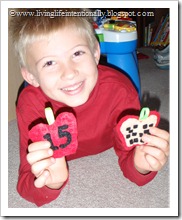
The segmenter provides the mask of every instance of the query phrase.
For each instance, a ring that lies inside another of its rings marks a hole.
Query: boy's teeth
[[[62,88],[63,91],[71,91],[75,90],[81,86],[82,82],[78,84],[71,87],[66,88]]]

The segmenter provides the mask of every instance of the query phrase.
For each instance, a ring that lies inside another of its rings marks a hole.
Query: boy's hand
[[[46,186],[53,189],[58,189],[61,187],[68,177],[68,171],[66,162],[65,157],[59,158],[56,159],[52,157],[53,153],[53,151],[50,147],[50,143],[47,141],[39,141],[41,142],[36,142],[29,145],[28,149],[29,153],[27,155],[27,160],[28,162],[31,166],[31,170],[34,175],[35,175],[36,179],[34,183],[37,188],[42,188],[40,187]]]
[[[142,140],[148,143],[146,144],[148,145],[141,146],[137,146],[135,150],[134,163],[136,168],[140,173],[145,174],[149,173],[151,171],[159,171],[164,166],[167,161],[169,154],[169,134],[168,132],[155,127],[151,127],[153,128],[150,128],[150,134],[152,135],[143,135]]]

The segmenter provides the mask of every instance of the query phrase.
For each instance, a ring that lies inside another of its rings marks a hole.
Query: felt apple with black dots
[[[156,111],[150,111],[149,108],[143,108],[141,111],[140,116],[130,115],[128,115],[122,118],[119,122],[116,129],[122,142],[123,146],[126,150],[130,150],[132,148],[136,146],[141,145],[148,144],[143,142],[142,137],[145,134],[149,134],[149,131],[150,127],[158,126],[160,119],[160,114]]]
[[[77,135],[77,124],[75,116],[72,113],[68,112],[64,112],[58,115],[56,119],[57,120],[54,120],[54,116],[51,108],[46,108],[45,111],[46,116],[48,123],[49,124],[45,124],[41,123],[33,127],[29,132],[29,137],[33,142],[44,141],[49,141],[51,145],[51,147],[50,148],[54,151],[53,156],[54,158],[58,158],[72,154],[76,152],[78,146]]]

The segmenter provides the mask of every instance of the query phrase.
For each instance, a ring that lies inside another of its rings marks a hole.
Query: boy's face
[[[49,38],[40,41],[36,41],[27,48],[27,63],[29,67],[29,72],[26,68],[22,68],[22,74],[25,79],[31,84],[36,87],[40,86],[44,93],[49,97],[54,100],[64,103],[69,106],[74,107],[84,104],[88,100],[89,96],[96,84],[98,75],[97,65],[99,61],[100,55],[99,45],[94,51],[91,50],[85,37],[79,35],[79,33],[74,30],[69,28],[65,28],[65,29],[57,31],[56,33],[51,34]]]

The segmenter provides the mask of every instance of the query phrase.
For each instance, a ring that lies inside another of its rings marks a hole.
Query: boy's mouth
[[[61,91],[62,91],[67,94],[70,95],[74,95],[78,93],[82,90],[83,86],[83,81],[78,83],[62,88],[61,87]]]

